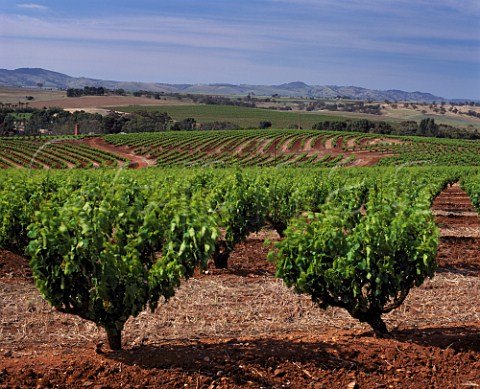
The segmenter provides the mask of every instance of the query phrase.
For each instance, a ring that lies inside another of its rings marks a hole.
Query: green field
[[[216,121],[223,122],[232,122],[244,128],[258,128],[259,121],[270,121],[273,128],[287,128],[293,125],[299,125],[305,129],[311,129],[315,123],[323,121],[334,121],[345,120],[346,115],[333,115],[330,113],[313,113],[294,111],[279,111],[255,108],[219,105],[205,105],[194,104],[190,105],[173,105],[151,106],[137,106],[115,107],[115,110],[131,113],[140,110],[167,112],[176,122],[188,118],[193,118],[199,123],[207,123]],[[384,120],[380,116],[377,120]]]
[[[470,126],[479,130],[480,126],[477,121],[467,116],[455,116],[424,114],[418,111],[399,109],[397,114],[389,116],[382,115],[378,116],[352,112],[331,112],[281,111],[266,109],[219,105],[186,104],[176,105],[149,106],[135,105],[114,107],[113,110],[131,113],[140,110],[166,112],[177,122],[187,118],[194,118],[198,123],[225,122],[232,122],[243,128],[258,128],[259,122],[264,121],[270,121],[273,128],[288,128],[298,124],[304,129],[311,129],[314,124],[319,122],[366,119],[373,121],[385,121],[391,123],[399,123],[407,120],[420,121],[426,118],[432,118],[438,123],[463,128]]]

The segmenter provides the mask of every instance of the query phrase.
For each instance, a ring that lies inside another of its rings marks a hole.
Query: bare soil
[[[480,384],[480,253],[477,238],[457,236],[442,237],[438,253],[439,269],[435,277],[412,291],[401,308],[384,317],[393,337],[386,339],[375,338],[369,328],[355,321],[343,310],[334,308],[324,311],[313,305],[307,296],[295,294],[274,277],[274,266],[265,260],[268,249],[263,243],[266,234],[276,239],[275,233],[267,230],[251,236],[236,248],[226,270],[209,269],[183,284],[174,298],[158,307],[155,313],[144,312],[128,321],[124,333],[124,350],[112,353],[103,342],[106,334],[92,323],[54,311],[42,300],[33,284],[25,258],[4,251],[0,253],[0,388],[52,388],[56,387],[87,388],[241,388],[477,388]],[[450,209],[448,198],[458,187],[444,191],[433,206],[434,210]],[[449,226],[462,226],[463,218],[453,215],[440,220],[442,231]]]
[[[143,156],[137,155],[130,149],[126,147],[116,146],[106,142],[103,138],[97,137],[82,139],[80,142],[85,144],[91,147],[99,149],[105,151],[111,152],[126,158],[130,161],[128,166],[131,168],[142,168],[154,166],[156,163],[155,159],[150,158]]]

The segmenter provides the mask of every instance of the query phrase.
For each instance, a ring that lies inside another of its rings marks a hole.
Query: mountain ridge
[[[332,98],[342,97],[359,100],[421,102],[446,101],[446,99],[426,92],[408,92],[396,89],[384,90],[369,89],[355,86],[319,85],[309,85],[301,81],[296,81],[275,85],[232,84],[228,83],[200,84],[174,84],[155,82],[118,81],[97,79],[85,77],[74,77],[61,73],[40,68],[21,68],[13,70],[0,69],[0,86],[23,87],[39,87],[57,89],[82,88],[86,86],[103,87],[110,89],[122,89],[130,91],[143,90],[154,92],[195,93],[227,95],[246,95],[251,94],[265,96],[271,96],[275,95],[293,97]]]

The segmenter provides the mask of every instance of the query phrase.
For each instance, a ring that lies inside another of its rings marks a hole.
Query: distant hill
[[[82,77],[73,77],[60,73],[38,68],[22,68],[13,70],[0,69],[0,86],[29,87],[38,87],[58,89],[81,88],[88,86],[103,87],[111,89],[117,89],[121,88],[129,91],[142,90],[157,92],[197,93],[227,95],[244,95],[253,94],[261,96],[270,96],[275,95],[297,97],[332,98],[338,97],[362,100],[382,101],[386,100],[395,101],[420,102],[445,101],[444,98],[421,92],[407,92],[399,90],[375,90],[351,86],[312,86],[299,81],[279,85],[217,84],[174,84],[114,81],[94,79]]]

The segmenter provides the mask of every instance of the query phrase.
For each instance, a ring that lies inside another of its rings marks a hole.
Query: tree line
[[[113,111],[106,115],[102,115],[98,113],[89,113],[82,111],[69,112],[59,108],[38,109],[32,108],[15,109],[11,108],[1,108],[0,113],[0,136],[32,136],[49,134],[54,135],[72,135],[77,125],[81,134],[93,133],[98,134],[109,134],[142,132],[187,131],[200,130],[204,131],[219,130],[238,130],[243,128],[237,124],[226,121],[219,121],[199,123],[192,117],[177,121],[173,120],[167,112],[144,111],[142,110],[127,114],[119,113]],[[272,127],[271,121],[261,121],[257,127],[261,129]]]
[[[461,139],[480,139],[480,134],[477,129],[468,130],[443,124],[437,124],[433,118],[425,118],[418,123],[414,121],[404,121],[398,124],[393,124],[383,121],[371,121],[366,119],[356,120],[330,121],[321,122],[314,124],[312,128],[316,130],[335,131],[347,131],[387,135],[410,136],[419,136],[440,138]]]
[[[42,134],[63,135],[72,135],[77,125],[82,133],[109,134],[124,132],[141,132],[164,131],[171,129],[174,123],[168,113],[164,112],[153,112],[139,111],[133,114],[126,115],[114,112],[104,115],[96,113],[88,113],[83,111],[69,112],[59,108],[37,109],[30,108],[21,110],[5,109],[0,110],[0,136],[13,136],[20,135],[33,136]]]
[[[118,89],[112,90],[102,87],[98,87],[86,86],[83,88],[68,88],[66,92],[67,97],[71,97],[94,96],[103,96],[107,94],[122,95],[126,95],[125,89]]]

